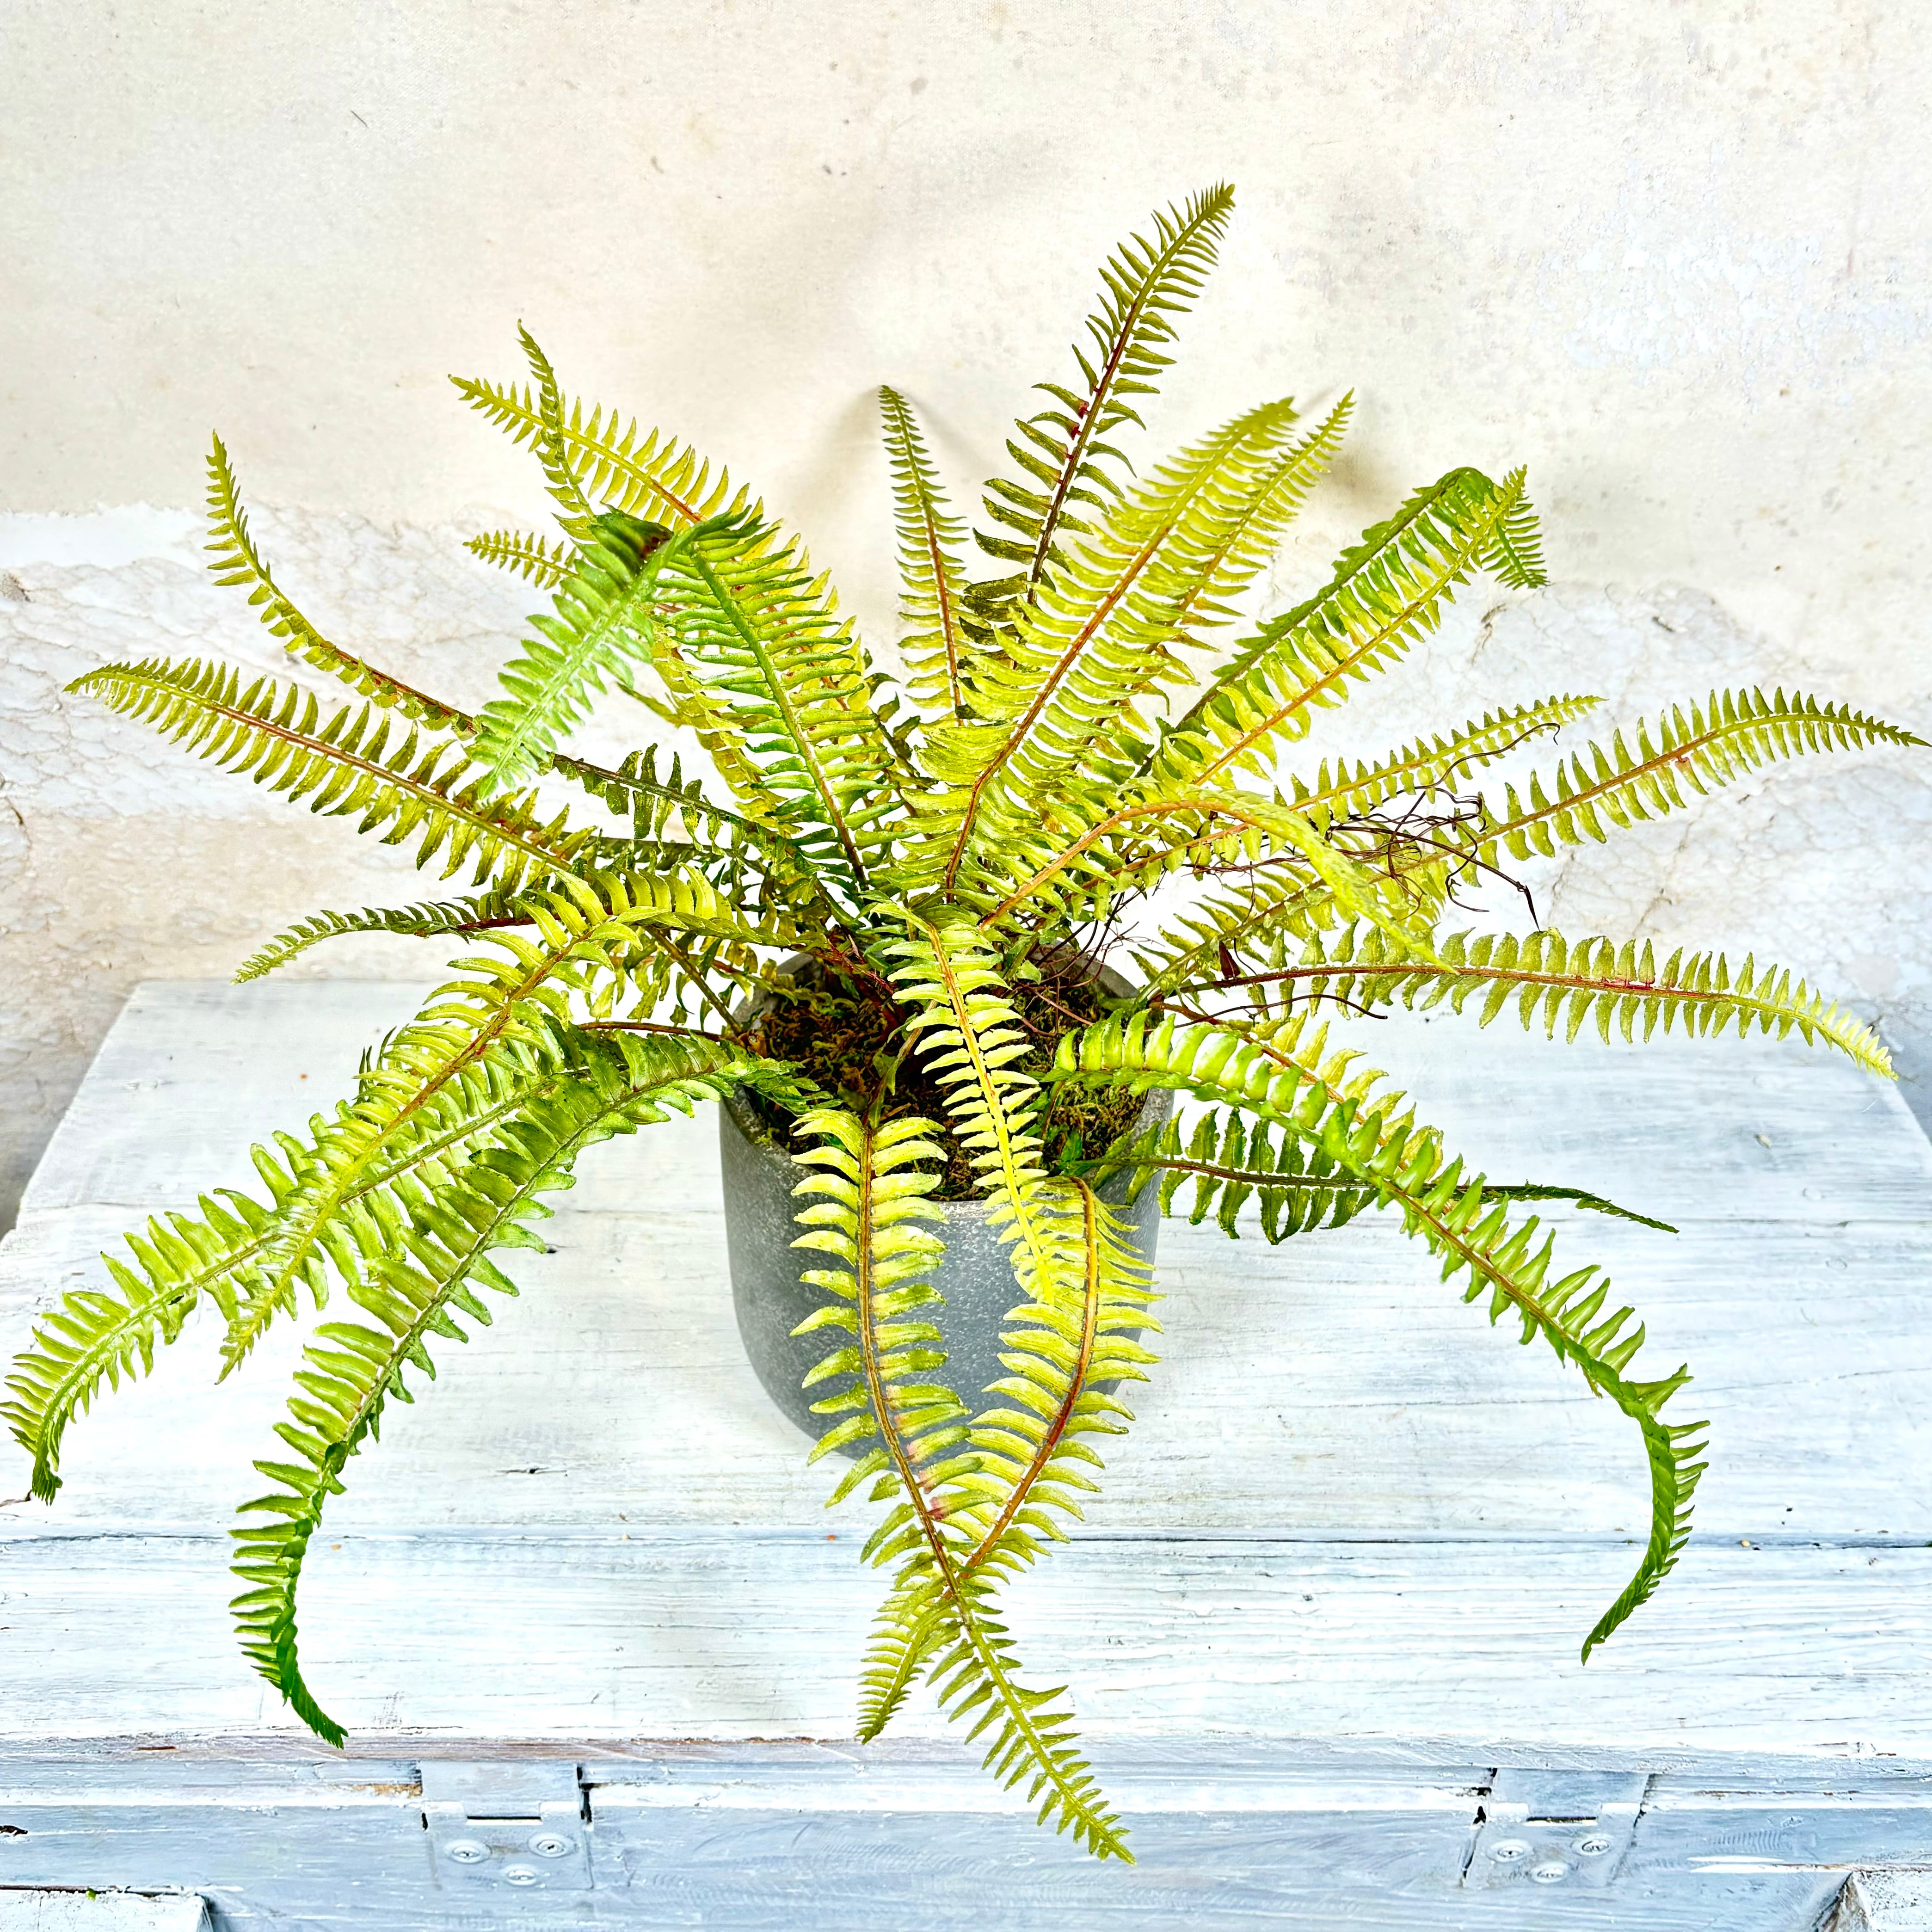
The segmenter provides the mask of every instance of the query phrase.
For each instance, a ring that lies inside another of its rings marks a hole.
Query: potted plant
[[[238,1622],[248,1655],[319,1735],[342,1742],[298,1664],[296,1587],[326,1502],[408,1378],[512,1285],[500,1268],[585,1148],[710,1098],[724,1099],[734,1274],[754,1359],[844,1458],[833,1499],[862,1490],[880,1512],[865,1552],[892,1577],[862,1677],[861,1736],[875,1736],[921,1678],[1048,1820],[1097,1855],[1127,1856],[1124,1833],[1079,1756],[1064,1695],[1029,1685],[998,1612],[999,1591],[1076,1516],[1152,1358],[1151,1220],[1184,1185],[1229,1229],[1251,1202],[1270,1240],[1388,1208],[1490,1312],[1545,1340],[1642,1432],[1652,1480],[1650,1538],[1635,1575],[1585,1640],[1586,1655],[1652,1592],[1687,1536],[1702,1426],[1664,1415],[1686,1372],[1637,1373],[1641,1330],[1593,1268],[1562,1274],[1516,1197],[1581,1194],[1472,1173],[1328,1031],[1330,1016],[1418,1003],[1601,1030],[1797,1031],[1888,1070],[1871,1032],[1779,970],[1552,933],[1473,937],[1453,929],[1458,885],[1664,811],[1778,757],[1910,736],[1843,706],[1752,691],[1712,695],[1491,799],[1464,796],[1475,770],[1582,716],[1594,700],[1564,695],[1498,710],[1369,762],[1282,772],[1277,758],[1360,681],[1400,661],[1474,572],[1524,587],[1543,580],[1523,476],[1453,469],[1369,530],[1305,602],[1253,628],[1234,608],[1342,437],[1348,400],[1306,428],[1286,400],[1246,411],[1140,476],[1120,452],[1231,212],[1220,187],[1166,212],[1112,258],[1072,376],[1015,427],[1009,476],[988,485],[979,578],[907,404],[882,392],[908,625],[902,680],[877,668],[796,539],[683,445],[568,401],[528,335],[529,386],[460,382],[465,398],[537,454],[560,509],[558,536],[490,533],[470,548],[553,594],[487,707],[470,717],[380,671],[314,628],[257,552],[220,442],[210,460],[214,564],[297,656],[358,694],[344,706],[205,661],[109,664],[74,686],[231,770],[472,879],[467,898],[310,919],[242,967],[252,978],[335,934],[378,929],[463,943],[454,978],[370,1056],[352,1095],[256,1158],[263,1187],[148,1222],[101,1287],[70,1294],[16,1363],[7,1413],[50,1500],[65,1426],[107,1382],[143,1370],[205,1298],[226,1322],[228,1366],[333,1279],[357,1312],[315,1327],[268,1481],[237,1530]],[[601,767],[562,748],[594,699],[613,689],[696,735],[716,775],[699,782],[650,748]],[[584,822],[538,806],[538,782],[575,785],[609,816]],[[1197,888],[1186,909],[1146,921],[1148,896],[1171,880]]]

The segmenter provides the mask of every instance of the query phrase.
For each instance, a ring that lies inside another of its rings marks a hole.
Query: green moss
[[[945,1096],[917,1053],[904,1053],[904,1012],[872,989],[814,965],[806,968],[757,1022],[750,1042],[758,1053],[794,1064],[824,1089],[843,1094],[858,1112],[868,1109],[880,1090],[879,1059],[901,1056],[885,1112],[888,1118],[920,1114],[938,1124],[947,1160],[937,1198],[953,1200],[982,1198],[985,1192],[950,1125]],[[1105,997],[1082,970],[1043,972],[1040,980],[1014,987],[1011,997],[1032,1046],[1018,1070],[1037,1078],[1043,1075],[1063,1035],[1102,1017]],[[1131,1125],[1140,1111],[1143,1096],[1129,1091],[1072,1086],[1056,1092],[1042,1088],[1046,1112],[1042,1141],[1048,1167],[1054,1172],[1070,1155],[1096,1153]],[[769,1100],[748,1090],[746,1100],[782,1145],[790,1142],[790,1118]]]

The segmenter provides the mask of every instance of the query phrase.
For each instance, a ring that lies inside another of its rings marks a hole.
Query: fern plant
[[[109,664],[74,686],[231,771],[406,850],[467,896],[308,919],[241,968],[248,979],[346,932],[403,932],[463,949],[450,982],[369,1056],[354,1092],[255,1155],[261,1184],[152,1220],[45,1319],[14,1370],[6,1414],[51,1500],[68,1424],[212,1304],[232,1369],[273,1324],[326,1306],[236,1539],[237,1622],[254,1664],[322,1738],[344,1740],[300,1666],[297,1589],[322,1513],[384,1416],[512,1284],[502,1267],[587,1147],[738,1089],[794,1123],[804,1172],[798,1220],[826,1342],[819,1456],[848,1452],[833,1501],[863,1492],[879,1513],[865,1552],[890,1579],[861,1676],[861,1736],[875,1736],[922,1679],[1048,1820],[1100,1856],[1128,1857],[1125,1832],[1080,1756],[1066,1694],[1028,1679],[1000,1612],[1000,1591],[1077,1519],[1152,1360],[1150,1274],[1099,1187],[1122,1172],[1232,1233],[1251,1208],[1270,1242],[1384,1209],[1433,1252],[1464,1298],[1547,1343],[1640,1432],[1651,1472],[1650,1538],[1635,1574],[1582,1640],[1586,1657],[1652,1593],[1684,1544],[1705,1431],[1670,1408],[1687,1372],[1639,1366],[1643,1330],[1594,1267],[1562,1268],[1526,1202],[1594,1195],[1475,1173],[1342,1039],[1348,1018],[1402,1001],[1576,1032],[1796,1032],[1888,1071],[1874,1034],[1781,970],[1597,938],[1456,931],[1460,890],[1800,752],[1916,739],[1874,717],[1785,693],[1718,692],[1491,797],[1469,792],[1477,770],[1577,722],[1596,700],[1562,693],[1484,715],[1369,761],[1285,771],[1281,757],[1365,680],[1398,665],[1479,573],[1524,590],[1544,580],[1524,474],[1454,468],[1367,530],[1305,602],[1257,626],[1240,602],[1341,442],[1348,399],[1310,425],[1286,399],[1245,412],[1141,472],[1124,453],[1233,206],[1221,186],[1165,212],[1112,257],[1071,368],[1015,425],[968,569],[968,539],[906,399],[880,392],[907,620],[896,675],[872,658],[802,547],[748,491],[677,441],[568,399],[527,334],[527,382],[458,382],[466,400],[536,455],[558,510],[555,532],[485,534],[470,548],[551,596],[477,716],[430,698],[325,637],[289,599],[254,542],[222,444],[208,461],[212,559],[296,657],[350,688],[346,704],[202,660]],[[943,1188],[984,1197],[1014,1270],[1006,1376],[986,1390],[950,1387],[935,1264]],[[696,778],[656,747],[604,767],[566,749],[570,730],[609,694],[693,734],[710,767]],[[843,1059],[806,1065],[747,1004],[760,993],[784,1012],[857,1014]],[[1135,1129],[1131,1096],[1158,1087],[1199,1104],[1169,1126]],[[1093,969],[1123,950],[1138,970],[1131,994],[1104,994]],[[561,784],[586,796],[580,815],[538,801]]]

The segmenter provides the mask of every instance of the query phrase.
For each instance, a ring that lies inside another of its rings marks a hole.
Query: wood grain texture
[[[737,1346],[725,1280],[712,1121],[678,1122],[596,1151],[547,1231],[552,1252],[516,1258],[524,1293],[352,1466],[312,1556],[302,1628],[310,1678],[356,1735],[351,1755],[327,1758],[242,1664],[227,1624],[226,1525],[280,1412],[301,1333],[292,1324],[214,1398],[208,1325],[74,1430],[59,1507],[0,1513],[0,1882],[202,1885],[221,1926],[708,1925],[816,1928],[886,1912],[906,1924],[1644,1928],[1810,1932],[1850,1864],[1932,1857],[1932,1155],[1892,1093],[1820,1054],[1754,1042],[1575,1048],[1402,1018],[1370,1035],[1433,1120],[1496,1177],[1580,1184],[1680,1223],[1676,1237],[1568,1211],[1553,1214],[1565,1258],[1602,1260],[1649,1321],[1654,1361],[1696,1371],[1684,1411],[1712,1417],[1714,1460],[1692,1545],[1662,1592],[1586,1670],[1576,1644],[1636,1561],[1646,1492],[1628,1426],[1546,1353],[1492,1331],[1384,1218],[1276,1248],[1172,1222],[1162,1238],[1163,1360],[1084,1528],[1012,1594],[1014,1629],[1034,1670],[1070,1683],[1102,1774],[1136,1828],[1139,1868],[1103,1873],[1038,1835],[920,1700],[891,1744],[848,1745],[856,1661],[880,1580],[856,1564],[863,1514],[826,1515],[800,1438],[764,1402]],[[248,1144],[333,1100],[366,1041],[410,1011],[420,988],[358,984],[144,987],[107,1040],[0,1256],[0,1340],[9,1343],[138,1216],[249,1178]],[[598,1890],[545,1910],[452,1904],[424,1859],[418,1762],[562,1754],[582,1762],[596,1820]],[[1460,1891],[1456,1882],[1490,1768],[1516,1763],[1654,1773],[1616,1895]]]

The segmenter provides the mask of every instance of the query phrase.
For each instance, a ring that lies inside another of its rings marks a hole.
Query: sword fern
[[[588,1146],[742,1086],[793,1117],[801,1143],[799,1226],[829,1351],[808,1378],[826,1426],[814,1454],[850,1454],[834,1500],[866,1494],[878,1514],[866,1553],[892,1576],[860,1675],[860,1728],[876,1735],[922,1679],[1048,1821],[1100,1856],[1129,1856],[1126,1833],[1079,1754],[1069,1693],[1028,1679],[1000,1609],[1003,1587],[1076,1524],[1154,1358],[1148,1270],[1096,1188],[1114,1175],[1232,1235],[1256,1222],[1270,1244],[1384,1209],[1432,1252],[1464,1296],[1551,1347],[1639,1430],[1652,1470],[1652,1534],[1638,1571],[1584,1639],[1587,1655],[1656,1588],[1684,1544],[1704,1437],[1664,1412],[1688,1375],[1638,1369],[1643,1330],[1591,1266],[1557,1274],[1550,1237],[1515,1207],[1545,1198],[1628,1215],[1583,1188],[1474,1175],[1340,1037],[1353,1014],[1403,1003],[1648,1042],[1659,1031],[1795,1033],[1888,1072],[1876,1036],[1782,968],[1613,940],[1450,930],[1460,887],[1670,810],[1778,758],[1920,741],[1876,718],[1799,694],[1721,692],[1484,796],[1481,775],[1528,742],[1574,728],[1597,700],[1568,694],[1492,711],[1370,760],[1285,770],[1282,756],[1359,686],[1424,646],[1456,594],[1480,574],[1526,592],[1544,574],[1523,472],[1454,468],[1370,527],[1305,600],[1257,624],[1240,607],[1343,436],[1351,398],[1306,430],[1286,399],[1240,413],[1136,472],[1126,446],[1231,215],[1228,188],[1168,209],[1108,260],[1074,376],[1017,422],[976,542],[998,572],[976,576],[934,457],[900,394],[880,392],[906,621],[904,687],[874,662],[799,538],[686,442],[572,398],[527,332],[528,382],[458,381],[466,400],[536,457],[559,513],[554,532],[488,532],[470,547],[551,597],[477,716],[440,703],[322,634],[286,593],[257,548],[223,445],[209,461],[210,557],[297,662],[354,694],[332,709],[307,688],[200,661],[106,665],[73,687],[224,768],[467,879],[468,896],[309,917],[242,964],[250,978],[335,935],[380,930],[460,946],[454,976],[368,1058],[352,1091],[255,1154],[260,1185],[152,1219],[40,1322],[0,1412],[34,1458],[34,1493],[50,1500],[73,1420],[211,1308],[232,1368],[272,1323],[317,1309],[281,1439],[236,1540],[245,1650],[308,1724],[342,1741],[300,1665],[296,1591],[322,1510],[394,1401],[512,1285],[500,1264]],[[939,1168],[969,1174],[1012,1259],[1004,1375],[983,1391],[945,1383]],[[764,1049],[742,1002],[784,981],[792,998],[870,1013],[878,1052],[836,1070],[835,1096]],[[601,692],[693,734],[715,773],[699,782],[652,746],[607,767],[565,748]],[[1174,1089],[1205,1111],[1088,1148],[1055,1120],[1084,1094]],[[1144,984],[1126,996],[1096,993],[1091,973],[1130,930]],[[1102,1016],[1052,1007],[1071,972]],[[538,807],[537,786],[563,781],[578,810]],[[936,1098],[922,1114],[898,1090],[915,1078]]]

